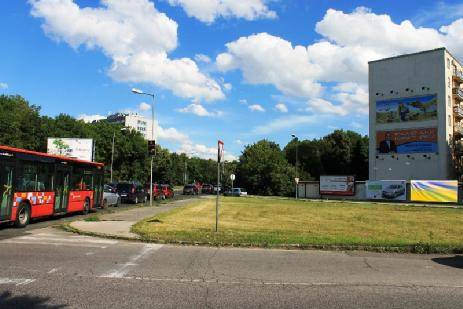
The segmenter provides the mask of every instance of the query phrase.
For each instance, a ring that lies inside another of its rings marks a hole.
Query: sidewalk
[[[132,226],[145,218],[151,217],[164,212],[187,205],[188,204],[196,201],[199,199],[185,199],[181,200],[177,200],[160,206],[146,207],[139,207],[128,210],[115,212],[116,213],[103,214],[99,216],[100,221],[85,221],[81,220],[70,223],[70,226],[80,232],[102,236],[127,239],[135,240],[139,240],[140,236],[130,231]],[[204,199],[208,197],[200,197]]]

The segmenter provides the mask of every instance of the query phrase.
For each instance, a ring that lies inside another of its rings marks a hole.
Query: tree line
[[[250,194],[293,196],[295,188],[294,179],[296,175],[296,147],[298,151],[298,177],[303,180],[317,180],[322,174],[355,175],[360,181],[368,178],[368,137],[351,131],[336,130],[321,139],[303,140],[292,139],[282,150],[278,144],[265,139],[246,146],[237,161],[227,162],[222,166],[223,182],[225,186],[231,186],[229,174],[236,174],[235,186],[245,187]],[[96,161],[104,163],[108,172],[110,167],[113,133],[115,137],[115,147],[113,169],[113,180],[136,180],[143,183],[148,180],[149,174],[150,159],[147,148],[147,142],[139,132],[125,129],[120,125],[101,121],[89,123],[74,118],[66,114],[60,114],[54,117],[40,115],[40,106],[30,105],[27,100],[20,96],[12,96],[0,95],[0,144],[43,152],[47,152],[47,137],[93,138],[96,146],[95,157]],[[188,176],[188,182],[199,181],[203,183],[216,183],[217,171],[217,164],[215,160],[198,158],[198,157],[189,158],[184,154],[175,153],[157,145],[153,173],[155,181],[179,185],[184,183],[185,171]],[[105,178],[109,182],[109,171]]]

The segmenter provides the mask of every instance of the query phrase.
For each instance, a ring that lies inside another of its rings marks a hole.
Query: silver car
[[[116,193],[116,189],[110,186],[106,185],[104,185],[103,202],[103,208],[105,208],[109,206],[119,206],[121,202],[121,200],[120,196]]]

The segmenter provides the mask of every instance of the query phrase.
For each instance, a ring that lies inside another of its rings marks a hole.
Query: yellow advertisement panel
[[[458,181],[431,181],[411,180],[411,201],[429,202],[458,203]]]

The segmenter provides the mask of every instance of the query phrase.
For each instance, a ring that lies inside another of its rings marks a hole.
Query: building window
[[[448,107],[451,107],[451,97],[449,96],[448,95],[447,100]]]
[[[447,68],[450,69],[450,60],[451,59],[447,58]]]
[[[451,117],[452,116],[448,115],[448,126],[451,126]]]
[[[449,76],[448,79],[448,88],[451,88],[451,80]]]

